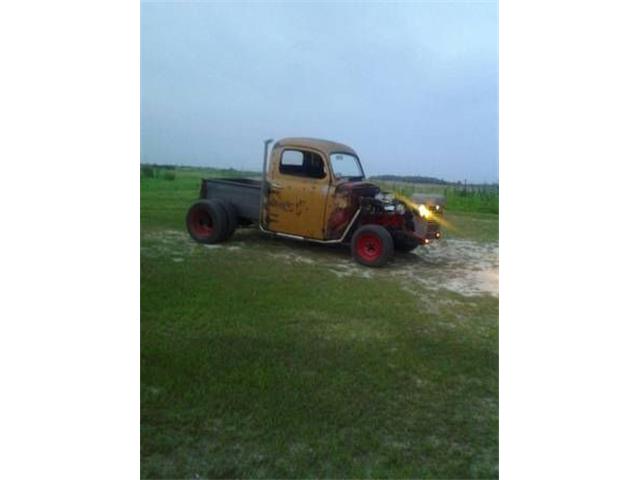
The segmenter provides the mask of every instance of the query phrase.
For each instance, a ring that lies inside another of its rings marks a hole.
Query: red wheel
[[[389,232],[383,227],[379,225],[366,225],[359,228],[354,234],[352,238],[351,245],[352,254],[356,261],[367,266],[378,267],[386,264],[393,255],[393,241]]]
[[[192,205],[187,214],[186,220],[187,228],[192,238],[199,243],[216,243],[224,240],[227,232],[227,222],[226,213],[221,205],[217,201],[203,200],[199,200]]]
[[[362,258],[369,262],[377,260],[383,254],[383,244],[381,239],[376,235],[369,233],[365,233],[358,237],[356,246],[358,255]]]
[[[199,237],[207,237],[213,234],[214,230],[213,221],[209,212],[203,208],[193,210],[190,216],[189,223],[191,227],[195,234]]]

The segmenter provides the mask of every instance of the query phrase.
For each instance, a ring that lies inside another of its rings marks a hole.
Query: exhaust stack
[[[262,230],[263,226],[264,204],[265,200],[264,198],[265,194],[266,178],[266,172],[268,156],[268,152],[269,144],[273,142],[273,139],[265,139],[264,142],[264,147],[263,166],[262,173],[261,194],[261,198],[259,220],[259,226]]]

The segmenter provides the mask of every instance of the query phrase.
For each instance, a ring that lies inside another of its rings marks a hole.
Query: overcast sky
[[[391,173],[434,176],[452,180],[491,182],[498,180],[498,75],[497,2],[425,2],[408,3],[219,3],[143,3],[141,7],[141,160],[145,162],[260,169],[264,139],[300,136],[324,138],[346,143],[358,152],[367,175]]]

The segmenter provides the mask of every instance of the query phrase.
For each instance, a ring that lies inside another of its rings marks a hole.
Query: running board
[[[348,234],[360,213],[361,209],[359,208],[356,212],[347,226],[343,234],[339,239],[331,240],[320,240],[297,235],[290,234],[277,232],[266,229],[260,223],[259,227],[262,232],[268,233],[285,238],[313,242],[323,244],[333,244],[342,243]]]

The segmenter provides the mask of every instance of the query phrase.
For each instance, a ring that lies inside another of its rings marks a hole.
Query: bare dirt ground
[[[141,254],[145,256],[169,256],[175,262],[183,262],[186,257],[196,254],[248,254],[265,255],[283,262],[324,269],[340,278],[351,277],[374,279],[391,277],[397,279],[402,288],[414,294],[424,296],[442,289],[465,296],[488,296],[498,297],[498,274],[499,266],[498,243],[448,238],[429,246],[420,247],[410,254],[398,254],[388,266],[378,269],[361,266],[352,260],[347,248],[323,246],[267,237],[255,231],[238,231],[229,242],[213,245],[201,245],[194,243],[186,232],[171,230],[164,230],[145,234],[142,238]]]

